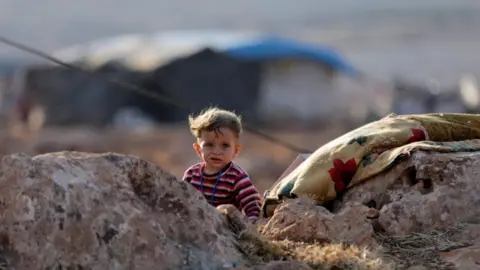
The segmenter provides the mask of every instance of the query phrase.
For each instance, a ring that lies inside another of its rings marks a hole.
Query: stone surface
[[[451,263],[455,266],[457,270],[467,270],[480,269],[480,245],[478,244],[473,246],[457,249],[449,252],[445,252],[441,253],[441,257],[446,261]]]
[[[335,211],[339,209],[348,203],[357,202],[376,208],[380,211],[378,223],[389,235],[400,235],[453,225],[459,222],[469,222],[476,223],[480,222],[480,208],[472,206],[480,204],[480,153],[428,153],[419,151],[414,153],[410,159],[388,171],[377,176],[347,191],[343,198],[342,202],[336,204]]]
[[[309,242],[313,241],[324,242],[348,242],[362,245],[374,243],[373,234],[373,228],[369,219],[374,217],[378,214],[376,210],[372,209],[358,203],[347,204],[343,209],[336,214],[333,214],[323,207],[317,205],[311,200],[307,198],[301,198],[288,201],[278,207],[272,217],[268,222],[263,229],[263,234],[278,240],[288,239],[295,241],[302,241]]]
[[[113,154],[98,155],[72,152],[61,152],[31,157],[21,153],[3,157],[0,165],[0,258],[3,264],[15,269],[154,269],[166,269],[221,269],[222,265],[241,263],[243,258],[235,246],[235,239],[222,215],[207,203],[203,197],[186,183],[179,181],[153,164],[131,157]]]
[[[480,243],[480,224],[462,224],[461,228],[455,233],[450,237],[452,241],[468,243],[474,245],[472,244]]]

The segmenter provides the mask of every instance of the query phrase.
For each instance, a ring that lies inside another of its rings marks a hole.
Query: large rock
[[[309,242],[313,241],[322,242],[348,242],[360,245],[368,245],[375,244],[373,236],[374,231],[370,221],[371,218],[376,218],[379,212],[358,203],[348,204],[339,213],[335,214],[331,213],[326,208],[316,205],[310,198],[298,198],[300,199],[290,200],[279,206],[272,217],[268,222],[263,229],[263,234],[277,240],[290,239],[288,240]]]
[[[235,246],[235,239],[222,215],[208,204],[202,196],[192,188],[154,165],[136,158],[113,154],[98,155],[69,152],[64,152],[31,157],[19,154],[4,157],[0,165],[0,262],[10,268],[24,269],[160,269],[220,269],[225,265],[234,265],[242,262],[242,256]]]
[[[460,222],[480,223],[480,208],[473,206],[480,205],[480,159],[480,153],[430,153],[418,151],[414,153],[408,160],[398,165],[388,172],[381,174],[346,192],[341,202],[336,204],[335,211],[352,202],[359,202],[379,210],[380,214],[378,220],[379,228],[384,230],[388,235],[405,235],[409,233],[429,230],[441,227],[452,226]]]

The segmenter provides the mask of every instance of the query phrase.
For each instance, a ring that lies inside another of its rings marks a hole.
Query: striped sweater
[[[183,177],[183,181],[190,183],[194,188],[201,192],[203,190],[204,195],[208,202],[215,207],[225,204],[231,204],[236,206],[239,210],[244,212],[247,217],[259,217],[260,213],[261,198],[257,190],[251,181],[247,173],[243,170],[235,163],[231,162],[225,168],[220,176],[216,174],[213,175],[205,174],[203,172],[204,163],[199,163],[192,166],[186,170]],[[203,177],[203,189],[202,187],[202,176]],[[216,185],[217,179],[218,177],[218,185]]]

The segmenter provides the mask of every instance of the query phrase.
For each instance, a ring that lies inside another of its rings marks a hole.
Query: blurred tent
[[[104,75],[135,84],[161,95],[168,97],[189,108],[194,112],[208,105],[216,105],[242,113],[250,120],[270,124],[294,119],[299,124],[318,124],[338,112],[338,81],[340,77],[357,77],[360,73],[331,48],[299,42],[288,38],[249,32],[201,31],[175,31],[150,35],[132,34],[69,47],[52,54],[56,58],[69,63],[74,63]],[[135,93],[124,91],[117,86],[83,74],[51,65],[31,66],[22,72],[22,92],[29,94],[37,105],[44,107],[46,114],[46,124],[58,125],[75,124],[90,124],[100,126],[110,124],[121,107],[136,107],[158,122],[180,121],[185,119],[185,113],[171,105],[163,104]]]

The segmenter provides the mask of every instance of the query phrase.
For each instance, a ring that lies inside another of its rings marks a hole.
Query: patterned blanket
[[[266,217],[270,216],[277,205],[285,198],[294,198],[300,196],[308,196],[322,204],[334,200],[347,189],[393,167],[406,158],[414,151],[418,150],[444,152],[480,151],[480,114],[448,114],[438,113],[436,114],[401,115],[392,114],[384,118],[358,128],[324,145],[317,150],[293,171],[274,185],[266,194],[263,204],[263,212]]]

